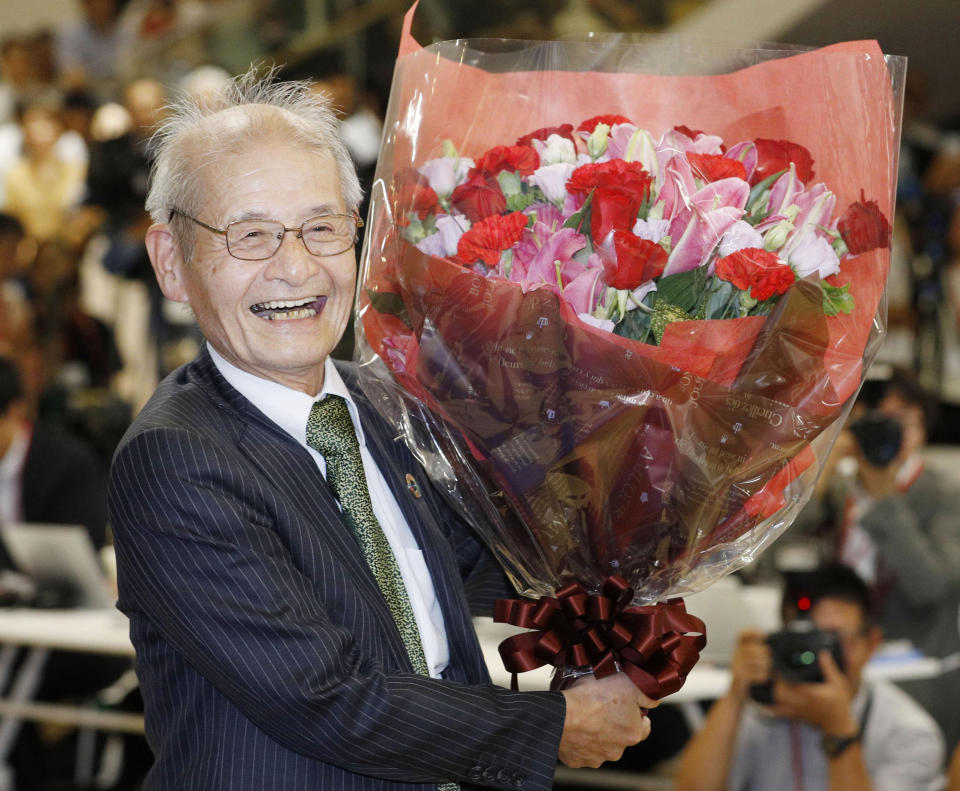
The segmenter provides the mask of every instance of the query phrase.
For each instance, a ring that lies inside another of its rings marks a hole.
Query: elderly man
[[[347,323],[357,279],[354,249],[360,189],[331,112],[304,84],[259,84],[249,75],[230,85],[218,103],[175,110],[160,132],[148,208],[155,221],[145,240],[158,281],[167,298],[190,304],[208,344],[196,359],[164,380],[115,453],[111,476],[111,508],[119,572],[119,607],[129,615],[146,709],[147,734],[157,759],[144,788],[205,791],[453,788],[550,789],[557,756],[568,765],[598,765],[650,733],[643,709],[652,705],[622,674],[577,685],[564,693],[510,691],[490,685],[469,617],[463,581],[482,564],[484,550],[417,473],[420,487],[406,485],[416,463],[357,390],[355,372],[329,358]]]

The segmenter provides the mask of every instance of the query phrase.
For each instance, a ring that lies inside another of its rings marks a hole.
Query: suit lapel
[[[298,512],[302,522],[309,524],[315,534],[314,551],[332,553],[348,572],[350,577],[364,597],[366,607],[375,612],[390,640],[395,656],[407,661],[406,652],[392,616],[359,546],[341,515],[340,510],[323,477],[309,453],[226,381],[217,369],[205,348],[192,365],[196,382],[208,393],[215,404],[229,414],[236,429],[235,443],[237,448],[277,492],[281,502]],[[276,524],[276,530],[290,547],[295,539],[287,534],[290,524]]]

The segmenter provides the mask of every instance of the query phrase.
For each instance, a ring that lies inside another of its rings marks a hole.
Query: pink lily
[[[513,262],[509,279],[520,283],[525,291],[544,285],[555,286],[558,290],[571,282],[586,268],[586,264],[574,260],[573,255],[587,245],[586,237],[571,228],[564,228],[554,231],[545,224],[538,222],[533,229],[525,231],[522,240],[514,247]]]
[[[758,164],[758,155],[755,144],[751,141],[744,141],[731,146],[727,151],[725,156],[734,160],[738,160],[744,165],[749,182]]]
[[[781,257],[788,258],[800,243],[807,230],[822,234],[821,228],[829,225],[836,205],[836,197],[823,183],[819,183],[796,197],[795,204],[800,210],[794,221],[795,229],[780,252]]]
[[[746,201],[749,196],[749,185],[740,178],[729,178],[710,183],[691,195],[686,206],[675,215],[671,222],[670,235],[674,243],[663,276],[690,270],[705,262],[725,232],[743,216]]]
[[[605,290],[602,280],[603,267],[599,257],[595,254],[590,257],[584,270],[575,277],[562,291],[562,296],[574,309],[579,314],[588,314],[593,312]]]

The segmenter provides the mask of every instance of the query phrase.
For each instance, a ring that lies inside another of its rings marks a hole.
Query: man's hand
[[[824,734],[838,736],[850,736],[857,732],[858,726],[851,709],[853,692],[848,681],[839,668],[830,652],[824,649],[817,657],[825,680],[821,683],[802,683],[775,681],[773,690],[774,704],[771,708],[773,714],[787,718],[804,720],[820,729]]]
[[[772,667],[771,651],[763,632],[753,629],[741,631],[730,665],[732,681],[729,695],[739,703],[745,701],[749,695],[751,685],[764,683],[770,679]]]
[[[598,767],[605,761],[619,760],[625,748],[643,740],[649,736],[651,728],[650,720],[645,716],[645,710],[657,706],[660,702],[652,700],[641,693],[625,673],[620,672],[600,680],[589,675],[562,692],[566,699],[566,715],[558,754],[561,762],[570,767]]]

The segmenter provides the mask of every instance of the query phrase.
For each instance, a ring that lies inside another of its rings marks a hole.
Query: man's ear
[[[164,296],[175,302],[189,302],[184,277],[184,263],[169,224],[154,224],[146,231],[145,244],[157,281]]]

